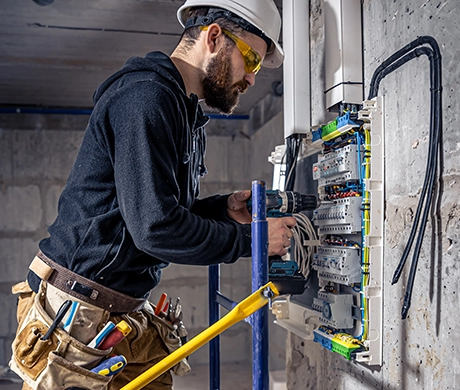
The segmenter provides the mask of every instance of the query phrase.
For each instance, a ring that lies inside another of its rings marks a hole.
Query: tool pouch
[[[33,303],[22,320],[12,345],[13,355],[9,364],[11,369],[16,373],[34,390],[62,390],[73,386],[93,390],[106,390],[111,377],[101,376],[89,370],[99,363],[101,359],[111,352],[111,350],[101,350],[90,348],[72,337],[58,326],[47,341],[42,339],[53,321],[44,309],[46,284],[42,283],[39,293],[34,297]],[[23,294],[27,291],[16,291]]]
[[[168,322],[157,316],[153,314],[153,310],[145,304],[144,310],[149,316],[152,324],[156,329],[162,340],[165,344],[169,351],[170,354],[182,346],[181,340],[177,332],[177,328]],[[182,376],[187,374],[192,370],[186,358],[184,358],[179,362],[171,369],[174,374],[178,376]]]

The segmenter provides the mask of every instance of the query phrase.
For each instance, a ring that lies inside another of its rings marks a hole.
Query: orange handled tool
[[[163,292],[158,302],[154,312],[155,315],[159,316],[165,303],[167,298],[167,294]]]

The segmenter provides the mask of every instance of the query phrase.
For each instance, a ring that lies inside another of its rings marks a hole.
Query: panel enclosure
[[[382,364],[383,260],[384,187],[383,154],[383,100],[379,97],[362,103],[362,109],[351,114],[355,124],[343,132],[338,127],[327,140],[323,140],[322,152],[317,155],[317,162],[310,164],[318,186],[318,195],[321,201],[312,218],[319,237],[319,244],[312,260],[312,276],[309,280],[308,297],[305,303],[293,296],[274,303],[272,311],[277,316],[276,323],[303,338],[313,340],[335,353],[339,353],[347,359],[373,366]],[[353,171],[354,175],[344,181],[339,173]],[[325,167],[332,167],[332,174],[324,174]],[[298,262],[302,260],[293,258]]]

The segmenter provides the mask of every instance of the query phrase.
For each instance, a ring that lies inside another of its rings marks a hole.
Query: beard
[[[245,80],[241,80],[236,83],[232,83],[233,77],[231,51],[231,46],[227,45],[211,60],[206,69],[206,73],[202,83],[203,89],[203,96],[207,106],[220,112],[228,115],[233,113],[239,102],[239,95],[246,92],[248,86]]]

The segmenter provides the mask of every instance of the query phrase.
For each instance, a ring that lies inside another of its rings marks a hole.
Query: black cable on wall
[[[422,55],[426,55],[429,59],[430,65],[430,127],[429,144],[426,171],[421,193],[410,235],[402,256],[393,276],[392,285],[398,282],[415,240],[415,245],[401,314],[403,319],[406,318],[410,307],[413,288],[421,248],[428,218],[430,211],[439,212],[434,204],[433,197],[437,181],[441,181],[442,177],[442,81],[441,55],[438,44],[434,38],[427,36],[422,36],[413,41],[392,55],[379,66],[374,73],[370,85],[369,100],[377,96],[379,85],[382,79],[409,61]],[[428,44],[431,48],[421,45]]]

